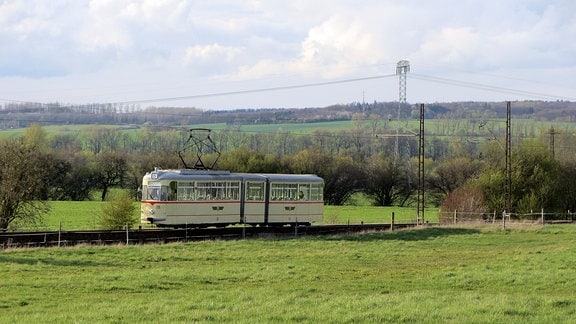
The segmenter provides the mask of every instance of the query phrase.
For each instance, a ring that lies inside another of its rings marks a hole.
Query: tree
[[[440,222],[443,223],[451,222],[453,218],[452,212],[457,211],[464,214],[473,219],[479,219],[484,217],[486,210],[483,194],[479,187],[467,186],[462,186],[452,191],[443,198],[440,207]]]
[[[121,229],[126,226],[131,227],[137,222],[137,218],[134,212],[135,212],[136,208],[130,196],[129,192],[125,191],[122,191],[115,194],[113,198],[102,206],[102,213],[99,222],[102,228],[111,230],[116,229]]]
[[[64,200],[69,199],[66,193],[67,185],[66,181],[70,172],[72,167],[70,163],[53,155],[52,153],[47,153],[45,154],[41,154],[38,160],[38,163],[43,166],[43,180],[44,184],[42,187],[42,193],[40,197],[41,200]],[[77,179],[74,179],[74,183],[69,184],[75,187]]]
[[[322,175],[326,167],[330,165],[334,159],[333,157],[318,149],[305,149],[292,156],[285,156],[282,161],[285,166],[289,169],[285,172],[301,174],[313,174]]]
[[[236,172],[261,172],[272,173],[279,172],[280,164],[279,159],[275,156],[249,150],[245,145],[232,151],[223,154],[218,162],[217,167],[223,170],[228,170]]]
[[[26,147],[33,148],[36,152],[37,159],[36,163],[42,166],[43,170],[42,174],[44,183],[41,187],[40,200],[59,200],[68,198],[63,194],[66,176],[72,167],[69,162],[61,158],[65,154],[55,154],[49,147],[46,133],[39,124],[32,124],[26,128],[21,139],[22,144]]]
[[[515,204],[515,211],[519,213],[528,213],[534,211],[539,211],[543,208],[547,210],[552,210],[557,209],[557,194],[556,190],[559,179],[560,169],[559,164],[553,157],[547,147],[532,141],[526,141],[512,156],[512,197]]]
[[[444,195],[448,195],[449,193],[462,186],[471,179],[478,176],[482,168],[482,162],[477,160],[473,160],[468,157],[459,157],[452,159],[446,160],[438,164],[434,169],[427,181],[429,187],[434,190],[439,192]]]
[[[558,162],[553,158],[547,148],[540,144],[531,141],[527,141],[512,151],[511,190],[511,211],[518,213],[528,213],[534,211],[538,211],[543,208],[549,210],[557,209],[558,191],[559,178],[562,173]],[[488,209],[499,211],[504,210],[505,180],[504,167],[500,164],[489,164],[475,183],[482,188]]]
[[[34,123],[27,127],[24,132],[22,139],[23,144],[29,147],[33,147],[37,150],[44,152],[46,150],[48,142],[46,133],[43,129],[39,124]]]
[[[393,158],[382,158],[372,162],[369,168],[369,176],[367,185],[365,189],[366,193],[374,197],[375,205],[380,206],[389,206],[396,204],[400,206],[404,205],[413,192],[417,187],[411,184],[410,178],[414,177],[408,168],[404,167]]]
[[[559,178],[557,182],[557,190],[558,204],[559,208],[563,211],[569,211],[573,212],[576,211],[576,162],[570,159],[563,161],[559,162],[560,172]]]
[[[96,189],[97,180],[98,176],[93,168],[89,164],[81,163],[82,159],[76,159],[73,167],[63,180],[63,196],[67,199],[74,201],[82,201],[90,198],[90,194],[93,189]]]
[[[318,175],[325,179],[324,196],[325,203],[332,205],[343,205],[350,197],[353,193],[361,191],[362,189],[366,187],[366,175],[362,168],[349,157],[336,156],[330,164],[325,166],[324,170]]]
[[[104,202],[109,188],[118,185],[122,185],[127,173],[128,167],[126,158],[119,152],[106,152],[98,154],[95,158],[96,160],[96,186],[102,190],[101,200]]]
[[[396,189],[401,179],[401,172],[398,164],[393,161],[393,159],[387,159],[381,160],[379,159],[370,165],[370,172],[371,176],[369,178],[368,185],[365,192],[374,197],[375,206],[391,206],[397,193]]]
[[[5,140],[0,145],[1,152],[0,157],[0,230],[6,230],[12,224],[16,222],[23,224],[31,224],[35,223],[41,219],[43,214],[49,210],[49,206],[43,201],[39,200],[45,189],[45,185],[44,181],[46,172],[44,167],[41,162],[41,155],[34,146],[25,145],[24,141],[20,140]]]

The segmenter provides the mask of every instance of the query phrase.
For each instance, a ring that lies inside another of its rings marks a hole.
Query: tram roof
[[[186,169],[155,169],[154,171],[147,173],[145,177],[149,177],[150,179],[167,180],[221,180],[250,180],[255,181],[268,179],[273,182],[283,181],[284,182],[311,182],[318,183],[323,182],[323,179],[315,175],[309,174],[277,174],[255,173],[232,173],[228,171],[202,170]]]

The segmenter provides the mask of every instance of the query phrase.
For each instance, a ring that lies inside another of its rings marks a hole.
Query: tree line
[[[47,200],[87,200],[95,192],[99,192],[99,199],[106,200],[110,187],[125,188],[136,199],[142,176],[156,167],[167,168],[182,168],[183,164],[177,152],[185,148],[188,137],[188,129],[147,127],[121,131],[116,128],[93,126],[74,134],[60,133],[49,134],[37,123],[26,128],[22,136],[0,140],[0,229],[6,229],[14,222],[34,222],[48,207]],[[418,177],[418,138],[411,136],[409,130],[393,132],[382,123],[372,122],[365,116],[347,130],[331,131],[321,130],[305,135],[279,131],[272,133],[243,132],[235,126],[212,134],[222,153],[216,168],[238,172],[294,173],[313,173],[325,179],[325,204],[345,205],[355,193],[364,193],[378,206],[410,206],[416,204]],[[505,175],[504,168],[504,153],[498,141],[474,141],[462,134],[449,137],[433,137],[425,139],[425,195],[427,206],[436,206],[448,211],[502,211],[504,204]],[[574,135],[566,133],[558,136],[553,154],[545,137],[529,139],[515,138],[512,154],[512,210],[519,213],[542,209],[557,211],[576,210],[576,172]],[[188,150],[183,153],[184,158],[194,160],[195,152]],[[216,154],[207,154],[204,159],[216,159]]]
[[[375,102],[358,102],[321,107],[281,109],[275,108],[252,108],[229,110],[203,110],[195,108],[159,107],[150,106],[142,107],[138,104],[116,103],[96,103],[80,105],[61,103],[8,102],[0,105],[0,129],[23,128],[35,123],[43,125],[85,125],[96,124],[119,125],[153,125],[160,126],[224,123],[231,125],[291,123],[302,123],[351,120],[355,114],[374,115],[381,119],[419,119],[419,110],[417,105],[404,104],[399,106],[398,102]],[[451,102],[429,104],[426,108],[426,119],[442,119],[463,121],[469,119],[504,118],[503,102]],[[514,101],[513,118],[554,121],[572,122],[576,121],[576,103],[567,101],[548,102],[544,101]]]

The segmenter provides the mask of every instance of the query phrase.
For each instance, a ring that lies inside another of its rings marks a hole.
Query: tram
[[[162,227],[205,227],[214,226],[221,227],[238,224],[246,224],[256,226],[310,225],[311,223],[321,221],[323,216],[323,194],[324,180],[316,175],[284,174],[235,173],[227,171],[184,169],[156,169],[144,175],[141,190],[141,222]]]

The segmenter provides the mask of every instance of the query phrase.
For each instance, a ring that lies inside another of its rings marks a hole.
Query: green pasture
[[[196,125],[191,125],[192,128],[208,128],[214,131],[220,131],[230,129],[238,129],[244,132],[262,132],[267,133],[286,132],[302,134],[311,134],[318,130],[334,131],[349,130],[352,126],[352,121],[348,120],[344,121],[332,121],[308,123],[289,123],[267,124],[253,124],[229,125],[225,123],[202,124]]]
[[[3,275],[0,287],[1,323],[224,323],[282,323],[289,322],[314,323],[572,323],[576,315],[576,269],[573,262],[576,258],[576,228],[572,225],[547,225],[504,230],[489,228],[424,227],[419,229],[348,236],[315,237],[273,240],[210,241],[159,245],[82,246],[63,248],[0,249],[0,271]]]
[[[42,126],[42,128],[47,134],[54,135],[59,135],[72,134],[76,135],[80,134],[90,128],[95,127],[115,128],[122,129],[122,126],[110,125],[89,125],[73,124],[71,125],[50,125]],[[6,129],[0,130],[0,138],[11,137],[18,137],[23,136],[26,128],[17,128],[13,129]]]
[[[226,123],[213,123],[189,125],[188,128],[207,128],[216,132],[226,130],[239,130],[243,132],[268,133],[286,132],[304,135],[313,133],[320,130],[332,132],[347,131],[359,126],[371,129],[376,121],[379,128],[395,130],[399,128],[405,130],[417,131],[420,127],[418,119],[408,119],[400,121],[390,121],[382,119],[377,121],[365,120],[354,120],[332,121],[305,123],[248,124],[230,125]],[[479,120],[453,119],[427,119],[425,122],[427,135],[453,135],[479,132],[478,128]],[[568,122],[544,121],[525,119],[512,119],[513,133],[521,133],[534,136],[547,133],[552,125],[558,132],[573,133],[576,124]],[[132,126],[104,125],[50,125],[41,127],[48,134],[55,134],[59,135],[70,134],[79,134],[90,128],[97,127],[113,128],[123,132],[133,133],[138,132],[141,128]],[[0,130],[0,138],[20,136],[24,134],[25,128]],[[491,120],[491,128],[503,130],[503,120]]]
[[[229,125],[225,123],[219,123],[190,125],[191,128],[207,128],[217,132],[224,130],[239,130],[243,132],[266,133],[273,133],[286,132],[303,135],[312,134],[317,131],[325,131],[332,132],[349,131],[355,127],[362,127],[368,129],[373,129],[375,122],[379,130],[383,128],[389,132],[400,129],[404,132],[411,132],[415,133],[419,132],[420,123],[419,119],[408,119],[400,121],[389,121],[382,119],[377,121],[363,120],[354,120],[301,123],[254,124]],[[492,135],[486,130],[479,129],[480,120],[456,119],[427,119],[425,122],[426,134],[430,136],[452,136],[476,134],[482,137]],[[561,133],[573,133],[576,129],[576,124],[571,122],[545,121],[526,119],[512,119],[513,134],[529,138],[548,133],[551,126]],[[487,124],[492,132],[504,132],[505,124],[505,119],[500,120],[492,120]]]
[[[78,230],[85,229],[87,230],[98,229],[98,220],[102,213],[102,207],[104,203],[100,201],[52,201],[48,203],[51,207],[50,213],[44,216],[44,220],[42,225],[49,229]]]
[[[56,230],[60,229],[67,230],[90,230],[99,228],[98,218],[102,213],[102,202],[98,201],[84,201],[80,202],[66,201],[50,201],[51,211],[43,217],[43,222],[33,227],[20,226],[19,230]],[[338,224],[381,223],[390,223],[393,212],[396,223],[401,223],[416,222],[416,208],[385,207],[362,206],[324,206],[324,220],[320,223],[333,224]],[[433,208],[425,209],[425,220],[432,222],[438,222],[438,210]],[[135,217],[139,218],[140,208],[139,203],[135,203],[136,208]]]

